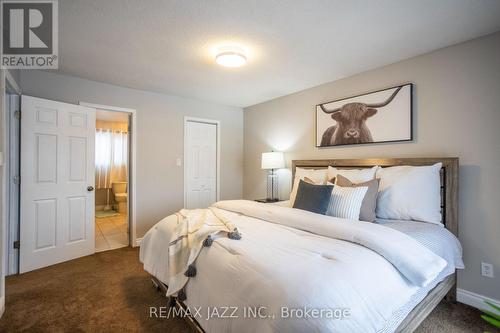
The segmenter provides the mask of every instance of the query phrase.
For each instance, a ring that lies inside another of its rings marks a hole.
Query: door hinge
[[[21,180],[20,176],[14,176],[13,179],[13,183],[17,185],[19,185]]]
[[[13,248],[15,249],[19,249],[20,247],[20,241],[14,241],[13,244]]]
[[[15,111],[14,114],[14,118],[19,119],[21,119],[21,111]]]

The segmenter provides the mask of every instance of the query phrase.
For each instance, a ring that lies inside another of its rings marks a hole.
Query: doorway
[[[215,120],[186,117],[184,123],[184,207],[189,209],[206,208],[219,200],[220,194],[220,122]]]
[[[124,245],[137,246],[135,230],[135,144],[135,110],[122,108],[83,103],[77,105],[22,95],[21,105],[20,176],[22,180],[20,187],[20,208],[19,225],[14,221],[9,221],[12,232],[19,231],[19,272],[23,273],[28,271],[73,259],[96,252],[95,198],[96,174],[95,170],[96,110],[109,111],[117,111],[128,118],[125,141],[126,151],[122,150],[122,158],[127,161],[124,171],[126,181],[116,181],[114,193],[112,181],[109,201],[104,202],[120,215],[120,205],[125,227],[119,220],[115,225],[125,232]]]
[[[96,109],[95,166],[95,251],[99,252],[129,246],[128,186],[129,180],[129,133],[130,115],[124,112]]]
[[[126,116],[128,120],[127,136],[128,140],[128,147],[127,156],[128,154],[127,176],[126,193],[128,234],[128,245],[135,247],[140,245],[141,239],[136,237],[136,178],[136,170],[137,134],[137,123],[136,110],[128,108],[84,102],[80,101],[79,105],[92,108],[96,110],[112,112],[116,114],[121,114],[122,117]]]

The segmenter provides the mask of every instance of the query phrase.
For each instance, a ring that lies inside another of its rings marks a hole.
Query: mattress
[[[446,260],[447,266],[434,280],[425,287],[413,289],[408,301],[397,308],[387,320],[386,324],[377,332],[393,332],[404,319],[409,312],[426,296],[428,292],[447,276],[455,272],[455,268],[463,268],[463,263],[461,257],[461,247],[459,242],[449,231],[442,227],[427,223],[412,221],[382,220],[377,220],[376,223],[388,228],[392,228],[409,236],[442,258]],[[141,245],[141,260],[144,264],[144,269],[166,284],[167,282],[168,252],[168,245],[175,223],[164,221],[156,224],[154,233],[148,233],[142,241],[149,244],[143,248]],[[201,304],[207,299],[214,298],[206,286],[202,286],[194,284],[188,284],[188,292],[194,296],[186,301],[186,305],[195,304]],[[307,236],[307,233],[291,228],[293,232],[305,237],[313,237],[320,243],[326,240],[313,235]],[[201,321],[201,326],[207,331],[212,331],[209,321]],[[217,275],[213,273],[212,279],[218,279]],[[203,254],[200,257],[201,261],[207,255]],[[201,293],[209,293],[202,297]],[[279,228],[274,225],[269,228]],[[234,265],[230,261],[228,265]],[[211,271],[205,274],[211,275]],[[257,226],[262,228],[261,224]],[[201,269],[205,271],[206,267]]]

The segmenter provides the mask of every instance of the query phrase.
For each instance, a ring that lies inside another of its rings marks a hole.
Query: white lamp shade
[[[278,169],[283,168],[285,167],[284,158],[284,154],[281,152],[265,152],[267,153],[262,153],[262,157],[261,168],[264,169]]]

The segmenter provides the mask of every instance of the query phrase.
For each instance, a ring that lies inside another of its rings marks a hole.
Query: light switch
[[[180,167],[182,165],[181,158],[177,158],[176,161],[176,166]]]

